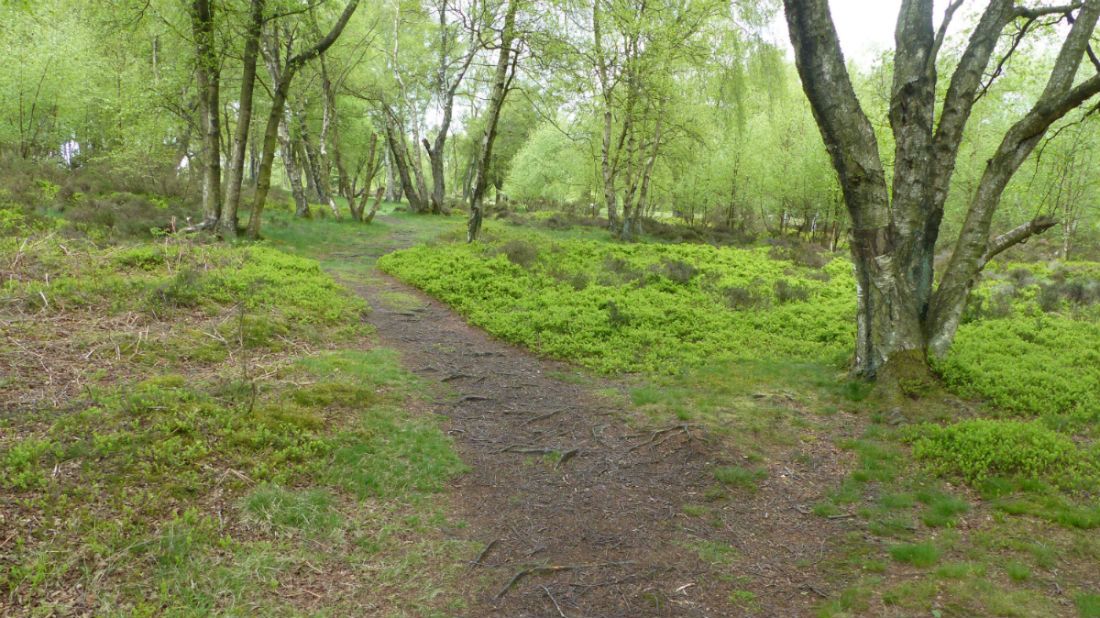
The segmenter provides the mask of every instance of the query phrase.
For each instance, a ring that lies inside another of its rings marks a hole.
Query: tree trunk
[[[370,187],[374,177],[377,173],[378,164],[377,161],[377,133],[371,132],[369,140],[368,152],[365,163],[364,178],[364,182],[361,192],[361,200],[357,209],[354,200],[355,194],[349,189],[350,198],[348,198],[349,209],[351,210],[352,218],[357,221],[361,221],[367,197],[370,192]],[[387,189],[379,187],[379,196]],[[356,171],[356,179],[358,176],[358,171]]]
[[[246,34],[237,125],[233,139],[227,183],[226,201],[221,214],[219,230],[224,237],[233,238],[237,237],[238,214],[244,171],[244,161],[249,137],[257,59],[259,52],[259,40],[261,35],[265,0],[250,0],[250,18]]]
[[[332,197],[323,151],[313,139],[303,104],[299,102],[295,107],[295,115],[298,121],[300,134],[308,165],[309,176],[312,180],[313,187],[320,203],[329,205],[335,219],[340,219],[339,211]]]
[[[278,139],[286,173],[295,203],[295,216],[308,218],[310,214],[309,204],[303,184],[296,150],[290,136],[288,124],[284,115],[279,124],[278,133]]]
[[[354,200],[354,194],[349,176],[343,162],[340,141],[339,121],[336,103],[335,88],[329,78],[323,55],[321,61],[324,102],[324,118],[322,136],[322,153],[326,161],[334,162],[337,169],[339,186],[338,190],[351,207]],[[326,150],[327,136],[330,132],[332,136],[332,153],[330,157]],[[372,143],[371,155],[374,151]]]
[[[371,209],[367,216],[363,220],[364,223],[368,224],[372,223],[373,219],[378,211],[383,195],[384,188],[379,187],[376,193],[374,201]],[[366,192],[364,192],[364,204],[365,202]],[[360,208],[360,213],[362,210],[362,205]]]
[[[477,161],[469,210],[467,242],[474,242],[479,237],[483,216],[483,200],[487,185],[487,172],[492,153],[500,113],[518,60],[518,53],[512,59],[512,46],[515,35],[515,19],[520,0],[509,0],[502,35],[500,51],[494,75],[493,86],[486,118],[486,125]]]
[[[397,121],[392,112],[388,108],[384,111],[387,142],[393,168],[396,170],[401,183],[401,187],[409,203],[410,210],[414,213],[419,214],[423,213],[426,208],[420,197],[420,193],[414,187],[408,164],[408,155],[403,134],[399,131]]]
[[[395,168],[387,132],[386,146],[384,151],[386,174],[386,189],[385,200],[389,202],[398,202],[401,198],[400,190],[396,181],[395,174]]]
[[[608,220],[608,226],[610,230],[615,230],[619,224],[617,210],[614,171],[612,167],[610,158],[613,122],[612,107],[612,86],[609,81],[609,70],[602,46],[601,26],[599,0],[594,0],[593,5],[592,21],[593,25],[595,51],[603,105],[603,125],[601,159],[602,184]]]
[[[203,168],[202,199],[203,221],[200,225],[201,229],[213,230],[217,227],[222,211],[221,190],[220,147],[221,143],[219,110],[220,104],[220,65],[215,49],[212,0],[193,0],[191,10],[192,28],[196,46],[197,62],[197,74],[199,85],[199,110],[203,135]]]
[[[290,59],[278,79],[273,78],[274,88],[271,107],[264,136],[264,146],[256,192],[246,232],[250,238],[258,238],[262,219],[262,215],[270,185],[271,167],[273,162],[279,124],[283,119],[286,100],[292,78],[301,67],[330,47],[340,35],[351,16],[357,8],[359,0],[350,0],[331,32],[315,45]],[[277,59],[278,53],[277,47],[273,53]]]
[[[1025,9],[1008,0],[994,0],[987,5],[953,74],[936,123],[936,57],[951,16],[962,1],[951,2],[937,32],[932,25],[932,0],[903,0],[896,27],[893,80],[889,117],[895,145],[893,183],[888,192],[875,134],[851,86],[826,0],[783,0],[799,74],[839,180],[852,222],[851,249],[857,277],[857,335],[852,374],[866,378],[885,377],[892,383],[916,370],[927,373],[927,357],[946,355],[969,295],[987,261],[1003,250],[1052,226],[1055,222],[1043,216],[999,236],[990,237],[990,226],[1005,186],[1052,122],[1100,91],[1100,74],[1073,87],[1074,79],[1100,12],[1100,0],[1089,0],[1079,5]],[[963,133],[990,57],[1004,28],[1015,19],[1077,11],[1046,86],[1035,106],[1005,134],[1000,147],[990,160],[971,202],[950,262],[934,292],[933,259],[946,197]]]

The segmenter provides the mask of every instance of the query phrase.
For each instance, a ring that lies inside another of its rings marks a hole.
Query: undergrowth
[[[5,324],[0,349],[0,487],[5,488],[0,510],[0,615],[297,615],[330,612],[349,614],[367,607],[394,614],[461,611],[461,600],[440,592],[454,586],[457,565],[472,549],[437,532],[447,518],[442,502],[433,497],[449,478],[466,469],[433,418],[407,412],[408,399],[420,396],[423,386],[400,367],[392,350],[372,349],[361,317],[366,303],[334,282],[314,260],[293,256],[264,245],[236,247],[170,238],[146,244],[111,244],[61,233],[58,222],[21,209],[0,208],[0,316]],[[330,585],[350,570],[372,582],[371,592]],[[306,590],[324,590],[323,606]]]

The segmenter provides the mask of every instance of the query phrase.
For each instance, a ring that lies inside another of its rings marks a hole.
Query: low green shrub
[[[1012,420],[984,419],[971,419],[950,425],[923,424],[907,430],[907,437],[912,443],[912,455],[926,462],[932,471],[939,474],[961,476],[970,482],[979,482],[991,476],[1012,476],[1033,479],[1051,479],[1056,485],[1067,486],[1086,484],[1096,486],[1097,465],[1067,436],[1050,429],[1038,421],[1024,422]]]
[[[851,344],[855,297],[851,266],[843,259],[825,265],[829,280],[805,276],[810,271],[791,262],[769,259],[767,248],[742,249],[704,245],[614,245],[598,241],[557,238],[522,231],[496,230],[497,244],[486,245],[458,243],[416,247],[381,257],[378,266],[454,306],[474,323],[507,340],[522,343],[554,357],[569,359],[603,372],[640,371],[674,373],[717,357],[814,361],[833,361],[846,355]],[[553,255],[553,259],[525,260],[521,267],[503,248],[517,254]],[[801,277],[800,282],[777,285],[788,273]],[[768,304],[774,308],[766,312],[757,309]]]

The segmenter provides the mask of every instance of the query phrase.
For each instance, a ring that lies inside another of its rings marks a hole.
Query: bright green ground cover
[[[850,354],[854,325],[855,296],[850,264],[839,256],[819,269],[769,257],[768,248],[744,249],[703,245],[620,244],[496,228],[491,241],[483,244],[448,243],[420,246],[383,257],[378,266],[452,305],[473,322],[507,340],[605,372],[644,372],[673,373],[723,360],[784,361],[840,364]],[[976,293],[975,306],[988,308],[995,297],[1002,306],[993,314],[979,308],[961,328],[949,356],[939,367],[947,384],[960,395],[984,399],[1001,409],[1036,414],[1071,415],[1077,427],[1100,420],[1100,328],[1090,294],[1098,276],[1096,265],[1073,264],[1060,267],[1062,287],[1053,291],[1040,275],[1029,276],[1006,297],[997,267]],[[1048,268],[1032,265],[1030,271],[1049,275]]]
[[[460,613],[462,600],[450,593],[463,560],[473,549],[437,531],[449,520],[437,494],[447,479],[465,469],[433,418],[408,412],[408,398],[423,396],[423,384],[402,369],[394,352],[374,347],[361,320],[366,304],[323,272],[315,260],[287,254],[263,244],[237,247],[172,238],[148,244],[103,245],[57,233],[64,222],[29,218],[19,209],[0,207],[0,368],[0,530],[0,615],[206,616],[211,615],[350,615],[368,606],[383,614]],[[372,581],[369,591],[331,586],[348,569]],[[301,589],[326,591],[321,604]]]
[[[378,266],[456,307],[474,323],[507,340],[524,344],[553,357],[569,359],[602,372],[642,372],[675,373],[717,358],[835,361],[843,358],[851,344],[850,318],[855,308],[849,264],[837,259],[818,270],[767,257],[768,249],[716,248],[704,245],[619,245],[595,241],[548,238],[530,233],[513,233],[503,242],[485,245],[457,243],[420,246],[381,258]]]

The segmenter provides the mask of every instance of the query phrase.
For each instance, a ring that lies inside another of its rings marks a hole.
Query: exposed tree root
[[[654,431],[648,440],[632,447],[627,450],[627,452],[632,452],[643,447],[651,445],[654,448],[662,444],[678,432],[683,432],[690,440],[698,440],[708,444],[711,442],[703,436],[694,436],[691,432],[691,428],[699,428],[696,425],[683,424]]]

